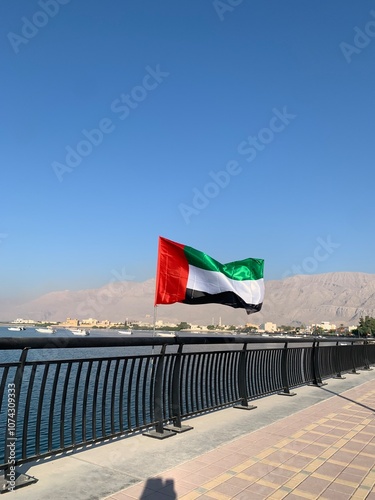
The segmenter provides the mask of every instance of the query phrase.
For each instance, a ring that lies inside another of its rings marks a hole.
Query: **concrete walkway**
[[[156,500],[179,499],[183,500],[202,499],[295,499],[299,498],[335,500],[356,499],[375,499],[375,370],[346,375],[346,379],[328,379],[328,385],[319,388],[310,386],[298,388],[294,397],[271,396],[255,401],[257,409],[249,411],[230,408],[197,417],[184,423],[192,425],[194,429],[160,441],[139,434],[92,447],[83,451],[19,467],[19,471],[38,478],[38,482],[5,494],[11,498],[33,500],[128,500],[141,499]]]

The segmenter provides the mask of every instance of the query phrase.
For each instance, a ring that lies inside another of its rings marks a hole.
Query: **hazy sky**
[[[38,295],[46,291],[97,287],[117,279],[145,280],[155,276],[158,235],[195,247],[224,263],[250,257],[265,258],[265,279],[280,279],[286,275],[348,271],[375,272],[374,239],[375,7],[373,1],[327,0],[157,0],[83,0],[2,0],[0,22],[1,55],[1,141],[0,294],[2,298]]]

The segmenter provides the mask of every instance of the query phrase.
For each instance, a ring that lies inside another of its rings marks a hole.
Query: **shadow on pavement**
[[[146,481],[143,492],[140,497],[140,500],[144,499],[153,500],[164,498],[177,499],[177,495],[174,489],[174,481],[171,479],[167,479],[164,481],[160,478],[151,478]]]
[[[319,387],[323,390],[336,396],[346,400],[360,406],[369,410],[373,412],[375,412],[375,409],[361,403],[335,392],[325,388],[321,387]]]

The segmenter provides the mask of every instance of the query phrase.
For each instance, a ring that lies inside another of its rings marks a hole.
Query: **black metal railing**
[[[56,338],[46,344],[45,338],[0,338],[0,448],[0,469],[6,474],[13,463],[21,464],[39,458],[53,455],[102,440],[143,430],[150,436],[162,438],[190,427],[181,425],[189,416],[225,407],[255,408],[248,402],[273,393],[292,395],[290,389],[307,384],[322,385],[322,380],[345,373],[356,373],[356,369],[368,369],[375,360],[375,343],[357,339],[340,339],[258,338],[243,336],[220,336],[140,337],[135,335],[128,338]]]

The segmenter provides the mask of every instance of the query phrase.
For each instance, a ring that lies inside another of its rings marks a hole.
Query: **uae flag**
[[[156,282],[155,305],[162,304],[172,304],[178,302],[192,305],[214,303],[245,309],[248,314],[260,311],[263,303],[264,293],[264,281],[263,276],[264,260],[251,258],[239,261],[222,264],[206,254],[188,246],[175,242],[159,236],[157,272]]]

